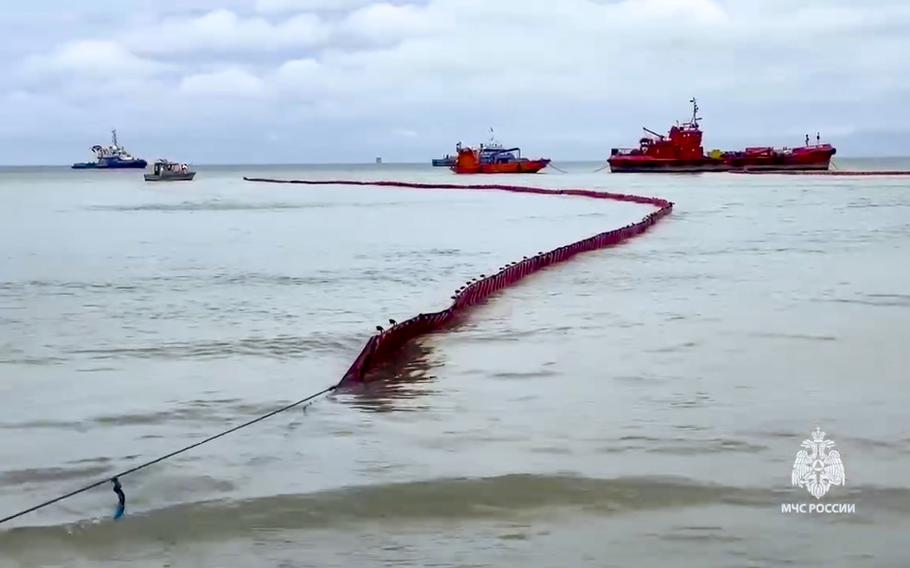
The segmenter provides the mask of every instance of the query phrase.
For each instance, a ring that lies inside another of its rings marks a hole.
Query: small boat
[[[442,158],[436,158],[432,159],[432,166],[437,167],[452,167],[456,161],[456,157],[447,155]]]
[[[490,143],[486,145],[480,144],[478,149],[462,146],[460,142],[456,145],[457,154],[454,164],[449,168],[457,174],[465,174],[524,173],[536,173],[543,169],[550,163],[549,159],[542,158],[533,160],[521,157],[521,151],[519,147],[505,148],[491,135]]]
[[[154,164],[152,173],[143,174],[145,181],[189,181],[194,179],[196,172],[190,169],[186,163],[180,164],[168,161],[169,160],[159,159]]]
[[[96,154],[96,160],[93,162],[80,162],[72,164],[72,169],[143,169],[147,167],[147,162],[143,159],[134,157],[123,147],[119,145],[117,137],[116,128],[112,132],[112,144],[108,146],[95,145],[90,149]]]
[[[706,155],[702,146],[702,132],[699,127],[698,106],[694,98],[689,101],[693,104],[692,118],[687,122],[672,126],[666,136],[644,128],[649,135],[640,139],[638,149],[613,148],[608,162],[613,173],[633,172],[707,172],[749,170],[777,171],[794,170],[828,170],[831,158],[837,151],[832,145],[820,143],[820,134],[816,138],[816,144],[810,147],[808,134],[805,146],[796,148],[751,147],[740,151],[729,151],[713,150]]]

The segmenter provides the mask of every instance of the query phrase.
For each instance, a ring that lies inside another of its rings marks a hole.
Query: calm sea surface
[[[116,499],[107,485],[20,519],[0,529],[0,567],[469,566],[906,566],[910,508],[910,179],[711,175],[610,175],[593,164],[558,164],[569,173],[467,179],[427,165],[201,168],[193,183],[145,184],[139,172],[75,172],[61,168],[0,168],[0,517],[185,445],[335,383],[379,323],[443,308],[458,285],[507,262],[639,219],[650,208],[633,204],[491,192],[270,185],[244,182],[241,176],[517,183],[553,187],[586,187],[665,197],[677,203],[673,214],[644,236],[617,248],[591,253],[530,278],[478,307],[458,327],[418,342],[389,383],[325,398],[123,479],[129,506],[124,522],[110,522]],[[836,443],[846,470],[846,486],[834,488],[820,501],[789,482],[796,451],[817,425]],[[781,503],[854,503],[855,514],[784,514]],[[908,162],[839,161],[840,168],[910,168]]]

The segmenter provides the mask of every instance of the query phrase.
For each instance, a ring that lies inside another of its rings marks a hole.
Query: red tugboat
[[[667,137],[644,127],[644,131],[651,135],[640,139],[638,149],[624,149],[614,148],[608,161],[612,172],[685,172],[726,171],[730,169],[716,150],[710,157],[705,155],[702,145],[702,133],[699,128],[697,115],[698,107],[693,97],[693,115],[689,122],[672,126]]]
[[[522,158],[520,148],[512,148],[506,149],[491,136],[489,145],[480,144],[479,149],[462,146],[460,142],[456,145],[457,155],[451,170],[458,174],[465,174],[524,173],[537,173],[549,164],[551,160],[543,158],[534,160]]]
[[[671,127],[667,137],[645,128],[650,137],[643,137],[637,149],[612,149],[608,162],[612,172],[699,172],[749,170],[775,171],[788,170],[827,170],[836,151],[830,144],[820,144],[820,135],[815,146],[810,146],[807,135],[805,147],[776,149],[771,147],[747,148],[743,151],[725,152],[713,150],[706,156],[702,146],[702,132],[699,128],[698,105],[693,97],[693,112],[691,121]]]

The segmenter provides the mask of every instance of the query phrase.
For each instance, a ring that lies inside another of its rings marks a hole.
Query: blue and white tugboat
[[[91,149],[96,155],[96,161],[75,163],[72,166],[73,169],[120,169],[133,168],[142,169],[146,168],[147,164],[146,160],[134,157],[123,147],[119,145],[116,130],[112,130],[112,144],[109,146],[94,145]]]

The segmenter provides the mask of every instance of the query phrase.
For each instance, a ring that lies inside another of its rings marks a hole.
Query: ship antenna
[[[696,99],[693,97],[690,101],[693,105],[693,107],[692,124],[697,127],[698,125],[697,121],[699,120],[697,116],[698,110],[699,110]]]
[[[112,129],[112,140],[113,146],[117,147],[118,143],[116,129]]]

